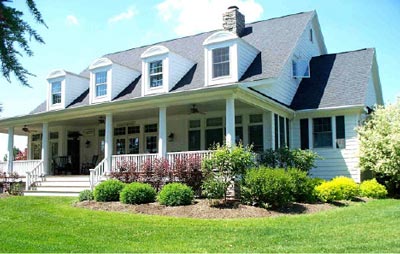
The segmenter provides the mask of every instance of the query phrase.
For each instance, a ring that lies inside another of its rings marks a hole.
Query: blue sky
[[[4,104],[0,118],[26,114],[46,99],[46,75],[54,69],[64,69],[77,73],[84,69],[97,58],[105,54],[210,30],[221,28],[221,14],[229,5],[237,5],[245,15],[247,22],[272,18],[305,11],[316,10],[318,15],[328,52],[333,53],[369,47],[376,47],[381,81],[385,102],[394,102],[400,94],[400,83],[397,79],[400,60],[400,0],[337,0],[333,1],[301,0],[268,1],[254,0],[197,0],[147,0],[143,1],[123,0],[106,1],[102,0],[93,1],[71,0],[65,1],[37,0],[37,6],[49,28],[47,29],[31,22],[47,43],[43,44],[31,43],[35,56],[21,58],[22,65],[37,76],[28,79],[33,88],[22,87],[14,78],[10,84],[4,78],[0,78],[0,103]],[[24,12],[28,21],[33,20],[25,7],[25,1],[16,0],[11,5]],[[6,146],[4,135],[0,140],[0,149]]]

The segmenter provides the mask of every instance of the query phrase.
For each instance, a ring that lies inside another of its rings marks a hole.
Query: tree
[[[33,53],[28,43],[32,38],[36,41],[43,44],[44,42],[42,38],[27,22],[22,19],[23,13],[7,5],[7,3],[11,3],[13,0],[0,0],[0,58],[2,75],[11,83],[10,74],[14,73],[20,83],[26,86],[30,86],[27,80],[27,76],[35,76],[31,73],[20,64],[18,56],[22,56],[21,49],[27,56],[33,56]],[[47,27],[33,0],[26,0],[26,3],[36,22]]]
[[[389,105],[385,107],[381,106],[376,107],[373,113],[369,116],[364,125],[360,126],[357,130],[359,135],[360,143],[360,166],[363,171],[372,171],[380,181],[385,183],[389,191],[393,194],[400,189],[400,99],[397,103]]]

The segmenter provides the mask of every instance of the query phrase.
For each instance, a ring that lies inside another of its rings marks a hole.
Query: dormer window
[[[107,72],[105,71],[101,71],[103,72],[99,72],[95,73],[95,81],[96,97],[100,97],[108,95],[107,94]]]
[[[160,61],[155,61],[150,63],[149,66],[149,72],[150,88],[158,87],[163,85],[163,71],[162,60],[158,60]]]
[[[52,105],[59,104],[61,103],[61,81],[56,81],[58,82],[52,82],[51,85],[51,90],[52,94],[51,95],[52,101]]]
[[[224,47],[220,48],[217,48],[212,50],[213,67],[213,71],[212,72],[213,78],[216,78],[225,76],[229,76],[230,72],[230,62],[229,51],[229,47]]]

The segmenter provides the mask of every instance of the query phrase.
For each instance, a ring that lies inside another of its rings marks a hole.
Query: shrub
[[[321,201],[330,202],[340,200],[350,200],[355,198],[359,193],[359,188],[357,184],[353,179],[343,176],[339,176],[330,181],[323,183],[315,188],[317,194]]]
[[[124,187],[120,194],[120,200],[122,203],[129,204],[137,204],[150,203],[155,201],[156,196],[156,192],[155,190],[150,184],[134,182],[134,183],[129,184]]]
[[[226,204],[228,188],[235,177],[244,174],[245,170],[253,165],[254,165],[254,155],[251,151],[251,147],[244,147],[241,145],[236,146],[232,148],[225,145],[221,146],[217,145],[215,152],[211,156],[211,158],[203,160],[203,168],[205,169],[206,173],[208,179],[213,179],[214,184],[218,185],[219,188],[224,188],[224,201]],[[221,183],[216,184],[218,181]]]
[[[135,162],[127,160],[123,160],[119,162],[117,162],[117,165],[115,169],[110,175],[111,178],[116,179],[124,183],[131,183],[137,181],[139,177],[139,175],[136,164]]]
[[[294,186],[294,188],[292,189],[292,193],[295,201],[300,202],[314,202],[317,200],[317,196],[315,190],[315,186],[319,185],[319,181],[313,179],[308,176],[307,177],[307,173],[298,169],[288,169],[287,172],[291,178]]]
[[[160,192],[158,196],[158,200],[160,204],[170,206],[189,205],[192,203],[194,196],[193,190],[188,186],[184,184],[178,183],[172,183],[164,186]]]
[[[230,182],[221,181],[216,179],[212,176],[210,176],[203,182],[202,187],[202,194],[208,199],[220,199],[224,198],[225,194],[225,190],[229,187],[230,183]]]
[[[255,168],[247,171],[243,180],[243,183],[241,191],[242,193],[243,201],[247,203],[256,204],[260,206],[264,206],[267,204],[274,208],[281,207],[286,205],[294,199],[292,191],[295,187],[294,183],[292,179],[288,173],[283,169],[259,168]]]
[[[315,160],[321,158],[317,154],[310,150],[303,150],[299,149],[291,150],[286,147],[284,148],[280,148],[275,150],[269,149],[263,152],[260,157],[260,164],[270,168],[286,168],[284,169],[292,168],[296,168],[303,171],[307,172],[311,170],[315,165]]]
[[[115,179],[110,179],[108,180],[103,182],[96,186],[94,193],[95,200],[100,202],[119,201],[120,191],[124,188],[125,184]]]
[[[384,185],[379,184],[376,179],[370,179],[372,180],[367,180],[362,182],[360,185],[360,192],[361,196],[365,197],[376,198],[384,198],[386,197],[388,193]]]
[[[194,155],[190,155],[185,157],[176,159],[172,166],[173,172],[174,180],[185,184],[192,188],[195,192],[199,195],[201,191],[201,187],[204,177],[203,173],[201,169],[201,157]]]
[[[89,201],[90,201],[94,200],[94,196],[92,191],[90,190],[84,190],[79,193],[79,200],[80,202],[88,200]]]

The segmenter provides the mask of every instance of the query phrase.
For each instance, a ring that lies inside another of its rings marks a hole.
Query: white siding
[[[312,149],[324,159],[316,161],[316,168],[312,169],[310,173],[313,177],[317,177],[326,179],[330,179],[336,176],[345,176],[353,178],[356,182],[360,182],[359,156],[358,158],[359,150],[359,144],[357,134],[355,129],[358,125],[358,115],[345,115],[345,142],[346,146],[345,149],[323,148],[318,148]],[[299,119],[292,120],[292,139],[294,148],[300,148],[300,134]],[[308,127],[312,129],[312,126]]]
[[[309,61],[313,56],[317,56],[321,54],[319,46],[316,39],[316,35],[317,34],[313,33],[313,42],[310,41],[309,36],[311,27],[315,31],[312,24],[314,22],[310,21],[300,38],[295,49],[289,57],[278,80],[274,84],[265,86],[261,86],[256,89],[262,92],[283,103],[290,105],[293,98],[297,90],[299,84],[301,80],[300,78],[295,79],[292,75],[292,60],[295,60],[296,58]]]
[[[78,97],[89,88],[89,79],[82,77],[81,77],[74,75],[68,74],[66,75],[65,84],[65,108],[69,105]]]
[[[373,105],[377,104],[377,100],[375,88],[373,81],[372,73],[371,75],[368,84],[366,98],[365,105],[369,106],[370,107],[375,106]]]
[[[179,55],[173,53],[169,53],[168,60],[169,58],[168,73],[169,77],[168,78],[168,91],[170,91],[184,76],[193,66],[194,64],[195,63]]]
[[[116,64],[112,65],[111,73],[112,77],[111,78],[111,100],[115,98],[117,96],[132,82],[141,74],[138,71],[131,69],[127,67]]]
[[[237,55],[238,63],[238,80],[240,80],[240,79],[251,64],[253,62],[259,51],[257,50],[253,47],[248,44],[243,42],[239,40],[238,43],[238,49],[237,47],[238,53],[237,52],[238,56]]]

